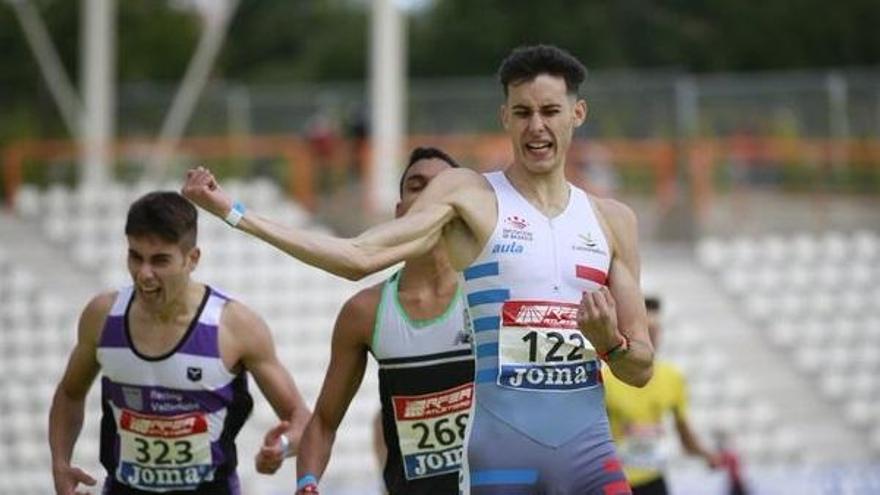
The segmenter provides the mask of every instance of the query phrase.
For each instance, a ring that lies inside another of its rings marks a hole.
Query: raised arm
[[[361,292],[345,303],[337,318],[332,341],[331,358],[314,412],[303,436],[300,455],[297,460],[298,479],[313,475],[317,481],[323,474],[329,461],[337,429],[362,381],[367,361],[368,347],[371,339],[381,287],[372,287]]]
[[[613,373],[625,383],[635,386],[645,386],[652,376],[654,351],[647,332],[647,316],[640,284],[640,259],[638,251],[637,221],[634,212],[622,203],[609,199],[595,200],[610,235],[613,253],[607,286],[598,291],[584,295],[581,306],[581,329],[599,353],[607,354],[607,361]]]
[[[80,315],[77,342],[70,356],[66,370],[55,392],[49,414],[49,440],[52,462],[52,470],[56,495],[73,495],[79,482],[91,486],[96,485],[96,480],[86,472],[70,464],[72,453],[83,423],[86,396],[99,370],[96,353],[100,332],[113,301],[113,294],[102,294],[92,299]]]
[[[407,215],[372,228],[350,240],[283,225],[245,209],[236,227],[270,244],[303,262],[348,279],[357,280],[406,259],[424,254],[439,242],[445,225],[457,218],[456,197],[462,194],[463,189],[479,180],[475,172],[463,169],[454,169],[442,173],[431,182]],[[200,207],[225,220],[233,210],[234,202],[207,169],[199,168],[188,171],[182,194]]]
[[[296,385],[292,376],[279,360],[269,329],[266,324],[258,315],[241,303],[232,300],[224,309],[221,321],[221,325],[231,338],[231,344],[240,350],[240,361],[244,368],[252,374],[258,386],[273,408],[279,420],[279,424],[267,433],[265,441],[255,460],[257,471],[266,474],[274,473],[281,465],[285,457],[293,456],[297,454],[302,433],[309,418],[310,412]],[[285,436],[287,442],[281,441],[281,435]]]

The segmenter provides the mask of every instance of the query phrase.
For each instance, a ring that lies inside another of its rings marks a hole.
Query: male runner
[[[675,426],[682,445],[688,454],[700,456],[711,468],[718,464],[719,458],[701,445],[688,420],[686,382],[680,371],[669,362],[657,361],[654,365],[654,375],[644,388],[635,388],[623,383],[612,374],[603,370],[606,392],[606,401],[612,434],[619,451],[626,475],[635,495],[666,495],[668,490],[663,474],[666,456],[662,443],[664,436],[664,421],[670,413],[674,418]],[[649,334],[655,350],[658,346],[661,331],[660,318],[660,299],[655,297],[646,297],[645,304],[647,309]]]
[[[336,319],[330,362],[313,415],[303,435],[297,465],[299,479],[303,481],[301,489],[310,484],[316,486],[328,463],[336,431],[363,378],[368,351],[378,361],[382,428],[388,458],[383,458],[385,486],[389,494],[428,495],[457,494],[462,444],[473,392],[473,357],[465,325],[465,311],[458,284],[458,275],[451,267],[443,249],[437,247],[425,255],[407,260],[403,268],[383,283],[364,289],[347,301]],[[402,216],[436,175],[459,164],[437,148],[415,148],[400,181],[400,201],[396,207],[396,216]]]
[[[505,97],[501,110],[501,122],[511,141],[514,158],[507,170],[483,175],[464,169],[449,170],[436,177],[405,216],[372,228],[351,240],[281,226],[246,209],[227,195],[207,169],[190,170],[182,192],[205,209],[307,263],[354,280],[403,260],[424,254],[438,244],[445,247],[453,267],[463,273],[465,294],[475,338],[475,396],[463,468],[462,491],[481,494],[558,493],[613,495],[630,491],[618,462],[609,433],[600,376],[600,358],[624,382],[641,387],[651,378],[653,349],[647,335],[645,309],[641,292],[636,218],[632,210],[616,200],[592,197],[566,181],[564,168],[574,129],[585,121],[588,107],[577,91],[586,74],[583,65],[567,52],[551,46],[540,45],[516,49],[502,62],[499,74]]]
[[[99,294],[88,303],[80,316],[77,342],[54,397],[49,416],[49,436],[56,494],[73,495],[78,484],[95,485],[97,480],[69,463],[82,425],[86,395],[96,376],[101,372],[102,410],[100,459],[107,472],[103,493],[109,495],[139,495],[146,494],[239,495],[235,438],[253,406],[246,378],[249,371],[283,422],[267,434],[267,444],[255,460],[260,472],[273,472],[281,464],[279,442],[287,444],[286,453],[293,456],[310,414],[290,375],[277,359],[268,327],[253,311],[212,288],[190,279],[200,257],[197,238],[197,211],[185,198],[174,192],[152,192],[138,199],[129,209],[125,231],[128,241],[128,267],[134,285],[116,291]]]

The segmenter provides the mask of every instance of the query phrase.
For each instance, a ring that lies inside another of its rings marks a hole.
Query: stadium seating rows
[[[792,236],[739,237],[726,239],[706,238],[699,243],[697,253],[701,264],[719,277],[723,286],[740,304],[745,315],[763,329],[767,340],[779,350],[781,355],[791,356],[792,366],[809,378],[817,380],[820,391],[839,409],[840,415],[865,432],[864,437],[874,451],[880,456],[880,283],[880,236],[874,231],[860,230],[852,233],[828,232],[817,234],[804,233]]]

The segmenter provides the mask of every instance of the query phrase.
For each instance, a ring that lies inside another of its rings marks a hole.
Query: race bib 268
[[[473,394],[473,384],[469,383],[464,385],[430,394],[415,396],[393,396],[393,403],[401,453],[407,479],[417,479],[457,471],[461,465],[462,447]]]

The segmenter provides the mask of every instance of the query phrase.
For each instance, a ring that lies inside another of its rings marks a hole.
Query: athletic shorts
[[[664,477],[661,476],[641,485],[635,485],[632,487],[633,495],[668,495],[668,489]]]
[[[539,443],[513,428],[477,403],[472,415],[460,479],[460,494],[465,495],[630,495],[631,491],[610,436],[607,419],[592,425],[561,446],[554,448]]]

